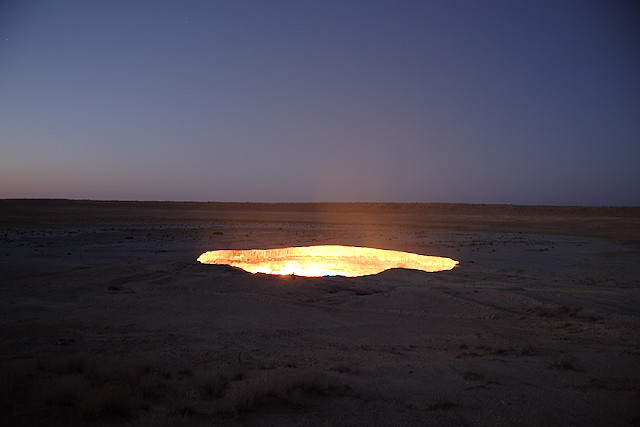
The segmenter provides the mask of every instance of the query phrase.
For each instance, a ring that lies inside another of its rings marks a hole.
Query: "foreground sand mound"
[[[434,272],[454,269],[458,261],[444,257],[419,255],[400,251],[348,246],[330,245],[291,247],[276,249],[226,250],[211,251],[203,253],[197,260],[204,264],[223,264],[241,268],[252,273],[260,273],[317,277],[318,276],[341,276],[352,277],[376,274],[392,268],[404,268]]]

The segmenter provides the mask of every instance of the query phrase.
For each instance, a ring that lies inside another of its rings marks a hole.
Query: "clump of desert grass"
[[[349,395],[353,392],[350,387],[340,383],[333,377],[322,372],[285,368],[260,372],[242,381],[232,384],[217,408],[219,413],[236,415],[240,413],[246,412],[263,405],[277,404],[293,406],[304,406],[308,398],[314,396],[332,396]]]
[[[428,409],[432,411],[450,410],[455,408],[459,406],[459,405],[448,399],[444,397],[439,397],[436,401],[427,406]]]
[[[55,374],[66,374],[79,373],[83,371],[87,358],[86,354],[82,353],[76,353],[69,355],[64,354],[62,355],[56,355],[52,357],[42,357],[36,360],[37,366],[39,370],[49,372]]]
[[[28,382],[38,366],[35,360],[13,360],[4,362],[0,366],[0,398],[4,401],[16,393],[20,393],[24,387],[24,384]]]
[[[602,316],[596,310],[575,306],[570,306],[562,304],[539,304],[531,307],[527,309],[528,312],[540,317],[554,318],[557,317],[566,317],[576,319],[591,321],[597,321],[602,319]]]
[[[126,384],[108,383],[100,387],[91,387],[78,403],[79,416],[84,420],[99,420],[122,419],[128,419],[141,409],[142,398],[139,390]]]
[[[575,356],[568,354],[561,354],[553,360],[549,367],[551,369],[563,370],[568,371],[583,371],[582,367],[579,365]]]
[[[205,398],[212,399],[219,399],[223,397],[227,390],[229,386],[230,380],[227,376],[220,373],[208,373],[200,382],[200,388],[204,394]]]
[[[524,342],[515,347],[515,355],[518,357],[522,357],[534,355],[538,352],[537,351],[536,347],[532,344],[528,342]]]
[[[80,375],[67,375],[53,377],[43,381],[40,393],[43,402],[47,404],[62,406],[72,406],[81,401],[83,397],[83,393],[86,393],[90,388],[88,380]]]
[[[461,376],[464,380],[473,381],[480,381],[484,379],[485,377],[486,376],[478,372],[474,371],[470,369],[466,369],[461,375]]]
[[[107,362],[98,360],[89,360],[85,363],[83,372],[94,386],[101,386],[112,382],[123,383],[133,387],[138,387],[142,384],[143,379],[156,373],[161,374],[162,372],[158,367],[154,366],[150,360],[144,357],[134,357],[132,358],[125,358],[111,362]]]
[[[460,359],[493,356],[514,356],[520,358],[537,355],[538,351],[532,343],[525,341],[516,344],[506,343],[502,344],[498,343],[484,343],[473,346],[475,351],[465,351],[456,355],[455,358]],[[457,346],[457,349],[469,350],[469,346],[464,343]]]
[[[354,367],[352,362],[347,360],[341,360],[343,361],[338,361],[329,366],[329,369],[336,372],[343,373],[349,373],[353,372]]]

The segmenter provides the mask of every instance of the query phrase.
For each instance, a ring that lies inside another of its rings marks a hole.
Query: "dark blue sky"
[[[640,19],[634,2],[604,1],[162,1],[4,1],[0,5],[0,197],[54,197],[100,199],[259,201],[397,201],[589,205],[640,205]]]

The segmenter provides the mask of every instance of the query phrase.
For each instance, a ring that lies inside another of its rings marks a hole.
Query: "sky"
[[[274,202],[438,202],[567,205],[640,205],[640,6],[634,1],[503,1],[305,0],[283,1],[3,0],[0,4],[0,198],[59,198],[112,200],[241,201]]]

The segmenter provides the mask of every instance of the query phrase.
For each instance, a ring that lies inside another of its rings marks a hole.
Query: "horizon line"
[[[620,208],[639,208],[640,205],[621,205],[609,204],[589,205],[567,204],[505,203],[454,202],[398,201],[267,201],[235,201],[213,200],[202,201],[192,200],[167,200],[123,199],[97,199],[63,198],[18,197],[10,197],[8,198],[0,198],[0,201],[55,201],[78,202],[117,203],[163,203],[218,204],[254,204],[258,205],[293,204],[301,205],[306,204],[342,204],[363,205],[367,204],[410,205],[458,205],[481,206],[512,206],[535,207],[573,207],[596,208],[605,208],[609,207]]]

